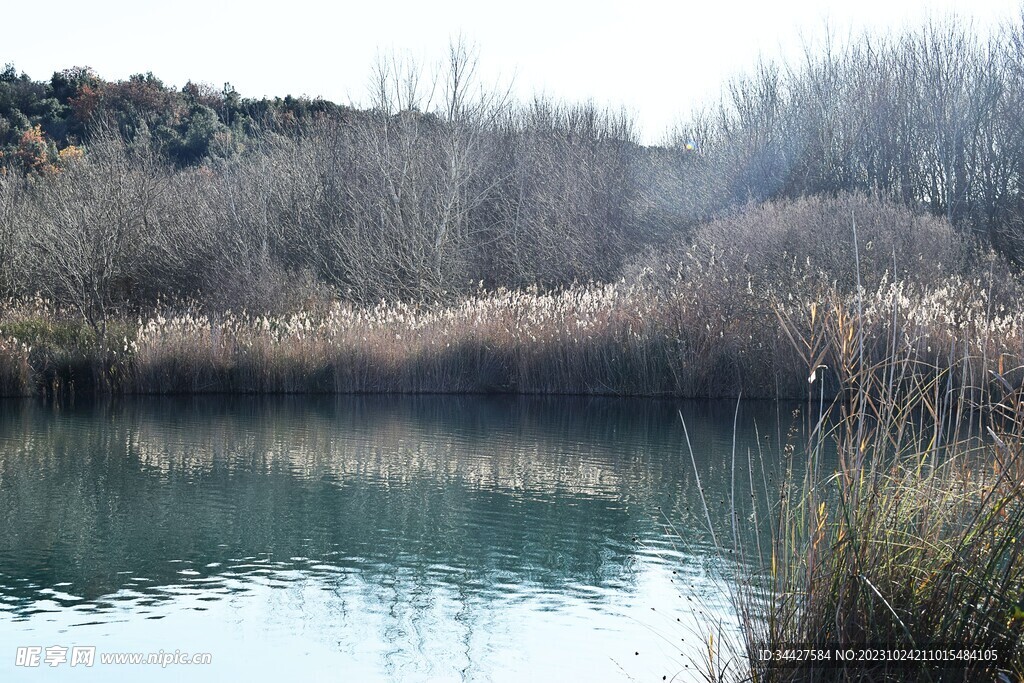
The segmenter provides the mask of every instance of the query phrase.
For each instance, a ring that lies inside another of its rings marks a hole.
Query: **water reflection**
[[[618,680],[675,674],[680,648],[671,615],[687,608],[687,593],[700,592],[711,607],[726,608],[707,572],[718,560],[710,553],[675,402],[484,397],[205,398],[153,399],[63,407],[8,401],[0,409],[0,673],[41,674],[11,667],[15,645],[87,643],[109,651],[189,650],[214,653],[214,665],[189,671],[188,680],[314,678],[366,680],[536,680],[559,677]],[[711,507],[724,506],[732,445],[732,404],[683,404]],[[98,666],[90,672],[57,668],[45,674],[100,680],[156,680],[180,675],[171,668]],[[753,420],[774,425],[776,408],[768,405],[744,409],[739,449],[751,448]]]

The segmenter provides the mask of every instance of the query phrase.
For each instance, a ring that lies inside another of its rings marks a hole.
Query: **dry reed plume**
[[[1021,680],[1024,676],[1024,425],[1020,384],[1020,321],[954,284],[911,297],[897,284],[872,295],[826,304],[787,304],[779,307],[780,323],[805,362],[811,413],[803,435],[785,449],[778,486],[763,481],[748,507],[733,496],[733,522],[751,515],[758,532],[754,547],[734,546],[745,561],[732,596],[739,615],[739,633],[718,628],[701,665],[709,680],[772,681]],[[886,651],[938,645],[976,652],[969,658],[941,662],[803,663],[769,662],[760,654],[804,646],[854,648],[873,645]],[[833,398],[821,385],[830,376],[839,388]],[[765,467],[755,453],[741,469]]]
[[[483,291],[450,305],[420,306],[392,302],[366,308],[337,302],[282,316],[201,313],[185,306],[169,307],[149,317],[113,318],[105,344],[72,316],[37,301],[6,304],[0,323],[0,386],[7,394],[30,394],[60,383],[124,393],[279,392],[506,392],[688,396],[808,397],[808,350],[795,351],[787,329],[813,321],[814,311],[830,325],[844,324],[851,297],[807,277],[764,289],[714,263],[675,269],[666,275],[648,270],[611,284],[578,285],[555,291]],[[984,385],[986,364],[1000,364],[1005,382],[1018,383],[1022,344],[1022,313],[991,302],[982,284],[953,277],[935,287],[883,280],[864,296],[862,316],[866,363],[885,359],[893,342],[937,374],[955,366],[958,373],[943,376],[954,385]],[[846,329],[829,331],[835,343],[850,344]],[[840,384],[829,379],[829,391],[839,391]]]

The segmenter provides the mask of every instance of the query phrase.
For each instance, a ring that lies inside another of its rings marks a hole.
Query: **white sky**
[[[724,0],[560,2],[556,0],[521,0],[499,4],[468,0],[399,0],[323,3],[310,0],[234,3],[199,0],[156,3],[139,0],[49,1],[42,16],[19,24],[22,30],[7,30],[0,45],[0,63],[12,62],[35,79],[47,79],[54,71],[75,65],[92,67],[105,79],[122,79],[133,73],[150,71],[176,88],[191,80],[220,86],[229,81],[245,96],[303,94],[345,103],[363,103],[371,67],[380,52],[407,51],[430,63],[443,59],[450,38],[461,34],[479,48],[481,72],[488,83],[512,83],[519,98],[538,92],[569,100],[592,99],[598,103],[625,107],[637,115],[646,141],[656,141],[673,121],[684,117],[692,108],[716,98],[726,77],[752,66],[758,55],[795,54],[802,40],[820,38],[828,24],[840,35],[866,28],[884,31],[954,12],[972,18],[980,31],[1020,15],[1021,0],[802,0],[747,2]]]

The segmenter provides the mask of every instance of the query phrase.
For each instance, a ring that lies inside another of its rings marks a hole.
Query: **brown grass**
[[[280,317],[200,313],[183,306],[169,307],[146,318],[113,320],[105,346],[74,318],[39,301],[7,303],[0,318],[0,386],[6,394],[34,393],[56,383],[125,393],[284,392],[502,392],[689,396],[808,397],[808,366],[818,349],[794,344],[787,330],[819,319],[842,325],[850,296],[807,275],[769,287],[754,287],[712,259],[675,270],[669,278],[647,271],[612,284],[575,286],[547,293],[534,290],[481,292],[454,304],[429,307],[396,303],[364,308],[338,302]],[[986,383],[985,363],[1003,363],[1005,381],[1019,383],[1024,314],[992,303],[983,284],[953,277],[931,288],[883,279],[876,289],[864,295],[863,327],[867,362],[879,362],[893,341],[914,350],[915,358],[942,372],[956,365],[959,374],[945,376],[953,385]],[[841,389],[834,375],[825,374],[830,392]],[[833,340],[846,331],[825,330]],[[835,369],[837,360],[816,359]]]
[[[1018,318],[989,314],[984,302],[964,287],[948,287],[911,299],[897,288],[863,299],[780,306],[780,322],[814,375],[810,396],[820,391],[823,376],[835,377],[840,390],[834,399],[822,394],[802,440],[783,454],[788,467],[777,488],[767,485],[750,509],[733,499],[734,520],[754,510],[759,535],[755,556],[740,546],[733,547],[753,569],[731,578],[741,628],[738,639],[716,640],[701,664],[709,680],[772,681],[1023,680],[1024,671],[1024,395],[1019,387],[1019,348],[1010,348],[1020,334]],[[766,663],[757,653],[801,646],[855,648],[871,645],[889,649],[938,645],[998,654],[998,658],[923,664],[857,664],[829,668]],[[878,328],[885,316],[891,320],[887,328]]]

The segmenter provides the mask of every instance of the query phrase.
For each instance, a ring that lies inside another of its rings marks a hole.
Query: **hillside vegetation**
[[[645,334],[643,368],[658,380],[613,379],[589,361],[576,363],[562,386],[545,381],[543,390],[713,394],[799,385],[779,346],[779,306],[849,298],[860,279],[865,290],[910,292],[923,301],[952,296],[983,327],[1017,316],[1017,271],[1024,258],[1024,25],[1018,21],[987,41],[955,20],[882,39],[869,36],[808,50],[800,64],[765,64],[729,83],[721,101],[667,136],[663,146],[642,146],[630,117],[589,104],[570,105],[544,99],[521,103],[478,84],[474,51],[455,43],[444,67],[429,73],[397,58],[379,63],[373,99],[363,109],[299,98],[250,100],[229,86],[169,88],[150,73],[111,83],[86,68],[67,69],[40,83],[8,66],[0,77],[0,294],[6,301],[0,324],[8,366],[23,368],[8,386],[33,391],[63,376],[65,385],[163,391],[137,363],[112,359],[139,344],[151,320],[203,320],[212,339],[222,321],[321,319],[343,309],[359,320],[402,310],[431,320],[487,302],[534,297],[530,309],[583,295],[615,305],[536,324],[562,339],[574,338],[571,325],[625,324],[625,337],[602,340],[607,354],[626,358],[623,339]],[[535,390],[499,337],[483,345],[496,374],[486,381],[459,381],[447,388]],[[294,384],[326,390],[444,390],[446,381],[396,381],[386,372],[372,382],[315,381]],[[286,390],[279,382],[194,381],[172,386]],[[512,307],[501,324],[526,339],[543,331]],[[315,367],[344,364],[341,347],[317,351],[332,358]],[[419,367],[418,353],[395,363]],[[346,346],[362,337],[348,329]]]

